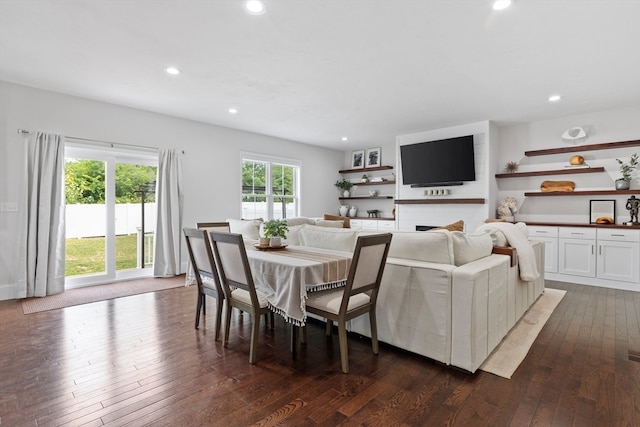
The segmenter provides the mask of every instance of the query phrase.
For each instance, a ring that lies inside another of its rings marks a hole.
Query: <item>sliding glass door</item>
[[[71,288],[103,283],[116,280],[151,275],[153,259],[153,240],[155,224],[155,185],[157,162],[157,154],[127,150],[99,149],[78,145],[66,145],[65,152],[66,226],[66,255],[65,259],[66,287]]]

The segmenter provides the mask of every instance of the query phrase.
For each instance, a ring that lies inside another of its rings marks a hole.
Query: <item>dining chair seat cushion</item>
[[[231,292],[231,296],[233,299],[250,305],[252,303],[251,298],[249,292],[243,289],[236,289]],[[268,302],[266,297],[262,294],[258,292],[257,294],[259,303],[261,308],[264,308],[268,306]]]
[[[335,290],[311,293],[306,300],[306,306],[329,312],[338,315],[343,296],[343,290],[338,289]],[[368,304],[370,301],[370,296],[364,293],[360,293],[352,296],[349,300],[347,311],[350,311],[364,305]]]

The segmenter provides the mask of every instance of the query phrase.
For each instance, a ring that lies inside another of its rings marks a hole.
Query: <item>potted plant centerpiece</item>
[[[339,188],[339,189],[343,191],[343,196],[345,197],[349,197],[350,195],[350,191],[353,186],[353,183],[343,178],[340,180],[336,181],[335,186]]]
[[[628,162],[624,162],[620,159],[616,159],[620,166],[620,172],[623,176],[615,181],[615,186],[616,190],[626,190],[630,188],[630,182],[632,178],[631,174],[638,165],[639,159],[637,153],[634,153],[630,158]]]
[[[282,246],[282,239],[286,238],[286,233],[289,231],[287,222],[285,220],[273,219],[268,221],[264,222],[264,233],[265,237],[269,238],[269,246],[274,247],[278,247]]]

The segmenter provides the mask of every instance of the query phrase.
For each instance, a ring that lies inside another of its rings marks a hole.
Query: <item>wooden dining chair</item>
[[[208,232],[212,231],[223,232],[230,232],[230,226],[229,222],[196,222],[196,228],[207,231],[207,240],[209,240]],[[202,294],[202,298],[198,300],[201,305],[201,312],[203,316],[206,316],[206,299]],[[198,328],[199,320],[199,316],[196,320],[196,329]],[[204,294],[207,294],[206,290]]]
[[[357,237],[358,238],[345,286],[338,289],[309,293],[306,302],[306,311],[327,318],[327,335],[331,334],[332,322],[338,322],[339,343],[341,358],[342,372],[347,374],[349,370],[348,357],[346,321],[367,313],[369,314],[371,334],[372,349],[374,354],[378,354],[378,347],[376,313],[376,303],[379,289],[390,245],[392,234],[388,233]]]
[[[266,298],[256,290],[243,239],[241,234],[210,232],[210,239],[213,246],[215,259],[219,266],[220,280],[227,304],[223,344],[226,348],[228,344],[231,316],[231,308],[235,307],[250,314],[252,318],[252,324],[249,361],[252,365],[256,362],[258,337],[261,315],[270,313],[270,309]]]
[[[225,294],[222,289],[214,257],[207,230],[184,227],[183,231],[185,236],[191,264],[198,289],[198,293],[195,322],[195,328],[198,330],[201,312],[206,307],[204,302],[206,294],[217,299],[216,313],[215,340],[219,340]]]

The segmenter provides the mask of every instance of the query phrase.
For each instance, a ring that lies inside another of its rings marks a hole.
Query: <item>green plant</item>
[[[340,180],[336,181],[335,186],[342,190],[344,190],[348,191],[353,187],[353,183],[343,178]]]
[[[289,231],[287,221],[283,220],[274,219],[264,222],[264,233],[267,238],[273,237],[277,237],[286,238],[286,233]]]
[[[368,182],[368,178],[367,174],[363,174],[361,178],[362,180],[366,182],[367,180]]]
[[[638,154],[634,153],[630,158],[628,162],[624,162],[620,159],[616,159],[620,166],[620,171],[622,175],[622,180],[629,181],[632,179],[631,175],[634,170],[638,165],[639,161]]]

